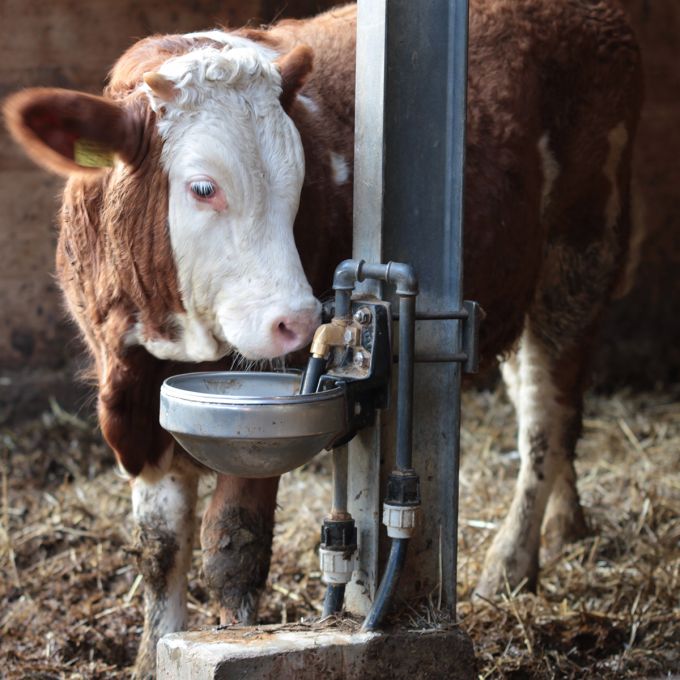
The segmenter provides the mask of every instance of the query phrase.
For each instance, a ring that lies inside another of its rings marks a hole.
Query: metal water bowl
[[[289,373],[220,372],[204,372],[179,375],[166,379],[161,388],[160,424],[197,460],[217,472],[252,478],[277,476],[306,463],[323,449],[327,448],[347,430],[347,413],[345,393],[341,388],[307,395],[298,395],[301,375]]]

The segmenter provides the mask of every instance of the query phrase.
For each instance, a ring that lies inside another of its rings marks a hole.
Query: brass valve
[[[332,347],[355,347],[360,344],[361,330],[361,326],[351,318],[336,318],[331,319],[330,323],[319,326],[316,331],[311,346],[311,353],[314,358],[326,358]]]

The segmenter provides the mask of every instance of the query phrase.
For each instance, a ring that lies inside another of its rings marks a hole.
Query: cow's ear
[[[116,155],[125,162],[133,163],[140,147],[143,129],[143,122],[130,111],[105,98],[68,90],[49,88],[36,88],[22,91],[8,98],[4,106],[5,119],[10,133],[36,163],[55,173],[67,176],[75,172],[92,173],[112,165]]]
[[[173,102],[179,94],[179,91],[172,80],[160,73],[151,71],[143,73],[143,79],[153,96],[163,102]]]
[[[282,91],[280,100],[284,110],[288,111],[297,93],[303,85],[306,79],[313,67],[313,51],[308,45],[298,45],[292,50],[280,58],[276,63],[281,73],[282,83]]]

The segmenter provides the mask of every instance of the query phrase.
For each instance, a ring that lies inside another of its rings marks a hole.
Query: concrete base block
[[[171,634],[162,638],[158,645],[158,662],[157,677],[161,680],[332,680],[469,680],[476,678],[474,653],[470,639],[458,629],[446,630],[402,631],[387,633],[349,633],[334,629],[299,631],[273,625],[217,631],[200,631]]]

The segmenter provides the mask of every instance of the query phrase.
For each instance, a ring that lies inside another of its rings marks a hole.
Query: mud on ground
[[[561,555],[543,555],[542,580],[537,594],[509,591],[492,603],[468,601],[485,551],[509,501],[518,465],[512,411],[501,390],[465,394],[462,445],[459,588],[459,623],[473,638],[483,678],[660,678],[680,667],[680,388],[645,394],[620,393],[588,397],[584,439],[579,446],[579,488],[592,531],[592,536],[567,547]],[[132,560],[129,485],[114,470],[111,457],[92,422],[65,412],[54,401],[52,411],[0,433],[0,678],[128,678],[141,628],[142,583]],[[319,523],[328,503],[329,487],[328,457],[320,457],[307,467],[285,476],[280,494],[273,563],[262,611],[263,623],[290,623],[319,614],[322,589],[315,552]],[[200,551],[196,548],[190,582],[190,627],[216,624],[217,618],[199,578]],[[439,612],[426,602],[409,612],[409,626],[437,626]],[[210,484],[203,485],[204,500]]]

